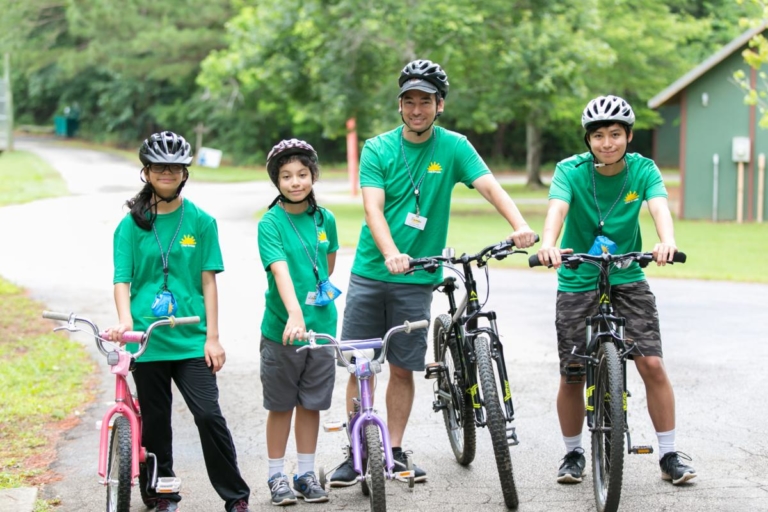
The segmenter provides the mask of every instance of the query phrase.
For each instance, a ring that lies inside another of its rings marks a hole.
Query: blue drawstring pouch
[[[607,237],[602,235],[598,235],[595,239],[594,243],[588,252],[588,254],[593,255],[600,255],[605,253],[614,254],[617,249],[617,245],[611,240]]]
[[[316,297],[314,305],[317,306],[324,306],[329,304],[337,298],[342,292],[337,288],[328,280],[322,280],[318,285]]]
[[[152,304],[151,309],[155,317],[162,318],[172,316],[177,312],[177,303],[172,293],[168,290],[164,290],[157,294]]]

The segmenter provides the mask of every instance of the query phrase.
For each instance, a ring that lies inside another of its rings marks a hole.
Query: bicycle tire
[[[435,361],[444,365],[448,371],[437,376],[439,390],[450,394],[451,400],[442,411],[444,421],[450,444],[456,460],[462,465],[466,466],[473,462],[476,454],[476,427],[471,399],[467,396],[466,391],[460,388],[455,381],[456,377],[457,365],[461,357],[457,340],[451,333],[451,317],[445,314],[440,314],[435,320],[433,330],[433,342]],[[441,396],[439,400],[446,401]]]
[[[598,360],[593,397],[594,409],[594,427],[592,433],[592,461],[594,492],[598,512],[613,512],[618,509],[621,493],[623,473],[625,425],[624,406],[624,393],[620,362],[614,342],[606,341],[600,344],[597,354]]]
[[[132,479],[131,475],[132,455],[132,447],[131,426],[129,420],[123,416],[117,416],[113,424],[107,472],[107,512],[129,512]]]
[[[365,440],[367,451],[367,466],[364,472],[365,478],[368,484],[369,490],[370,508],[372,512],[386,512],[386,504],[385,485],[386,481],[379,429],[377,425],[372,424],[365,426]]]
[[[505,417],[499,401],[496,379],[490,354],[490,339],[485,335],[480,335],[475,340],[475,353],[482,392],[488,429],[491,435],[492,442],[496,463],[505,504],[508,508],[516,509],[519,502],[513,471],[511,457],[506,432]]]

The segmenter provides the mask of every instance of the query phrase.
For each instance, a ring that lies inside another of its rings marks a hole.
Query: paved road
[[[651,283],[659,302],[668,368],[676,390],[678,406],[678,448],[692,455],[700,476],[687,486],[678,489],[660,480],[656,456],[628,456],[621,510],[727,511],[768,510],[768,438],[765,425],[768,417],[762,391],[768,386],[765,306],[768,302],[768,286],[759,285],[654,279]],[[113,321],[111,254],[112,231],[125,211],[120,205],[139,189],[138,167],[110,155],[25,141],[17,146],[38,153],[61,172],[73,195],[0,209],[0,275],[25,287],[51,309],[72,311],[91,316],[103,327]],[[553,271],[491,270],[494,288],[488,304],[501,313],[500,322],[516,404],[521,444],[511,451],[523,511],[593,511],[591,477],[579,486],[561,486],[553,480],[563,451],[554,404],[557,382],[557,361],[553,326],[555,279]],[[241,468],[252,489],[251,510],[269,510],[264,432],[265,412],[261,403],[257,348],[265,282],[257,254],[255,212],[264,207],[276,192],[266,183],[228,184],[195,184],[194,171],[184,194],[217,217],[227,271],[220,275],[221,335],[229,357],[219,379],[222,407],[235,439]],[[479,429],[476,461],[466,469],[454,463],[440,418],[431,412],[431,382],[418,378],[416,404],[406,436],[406,448],[413,449],[415,460],[429,472],[429,482],[411,489],[393,482],[386,487],[389,510],[504,510],[488,433]],[[61,498],[60,512],[103,510],[104,490],[97,484],[96,465],[98,441],[95,425],[112,393],[112,383],[94,347],[88,348],[101,366],[102,395],[81,411],[82,423],[64,436],[54,468],[62,479],[44,489],[43,496]],[[181,399],[174,406],[175,467],[183,482],[184,512],[222,511],[222,504],[205,477],[196,429]],[[656,443],[646,411],[644,390],[634,370],[630,374],[630,423],[635,444]],[[330,504],[312,506],[312,510],[368,511],[368,502],[357,487],[332,491]],[[342,434],[321,434],[317,461],[328,469],[341,459]],[[342,249],[333,282],[345,291],[353,253]],[[346,194],[347,183],[321,183],[317,188],[321,205]],[[335,401],[323,419],[342,419],[345,374],[338,372]],[[290,440],[288,471],[294,470],[295,447]],[[387,376],[385,371],[377,394],[381,403]],[[144,511],[136,492],[131,511]],[[488,233],[489,244],[503,237],[506,233]],[[437,299],[432,313],[438,313],[444,302]],[[690,255],[691,264],[704,255]]]

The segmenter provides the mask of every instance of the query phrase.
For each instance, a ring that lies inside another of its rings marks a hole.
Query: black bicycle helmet
[[[192,163],[193,157],[190,144],[182,136],[170,131],[163,131],[152,135],[144,141],[139,151],[139,157],[142,163],[146,166],[153,164],[181,164],[187,166]]]
[[[277,185],[278,180],[279,164],[280,160],[289,156],[302,154],[308,156],[313,163],[318,163],[318,157],[316,152],[310,144],[302,140],[294,138],[283,140],[274,146],[267,156],[267,170],[271,180]]]
[[[398,83],[401,89],[400,95],[411,89],[417,89],[432,93],[439,93],[444,100],[447,95],[449,87],[448,77],[444,70],[437,64],[429,60],[419,59],[411,62],[406,65],[401,72]],[[433,88],[423,82],[425,81],[433,86]]]

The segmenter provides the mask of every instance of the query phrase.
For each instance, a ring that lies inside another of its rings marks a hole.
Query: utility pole
[[[203,135],[209,132],[211,128],[205,127],[204,122],[198,122],[193,131],[194,131],[196,135],[195,156],[195,160],[199,154],[200,149],[202,146],[203,139]]]
[[[6,151],[13,151],[13,110],[12,93],[10,75],[10,55],[7,51],[4,56],[4,74],[2,82],[2,87],[0,87],[0,132],[4,127],[5,131],[6,140],[2,141]]]

